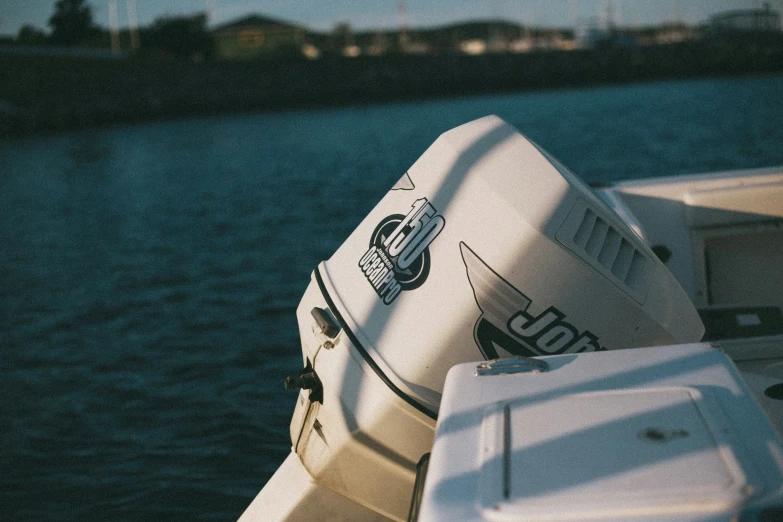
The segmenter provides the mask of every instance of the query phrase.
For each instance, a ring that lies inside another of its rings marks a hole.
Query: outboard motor
[[[242,520],[406,519],[418,460],[430,449],[445,377],[452,365],[484,358],[562,354],[700,341],[704,328],[692,303],[666,267],[623,219],[571,172],[501,119],[491,115],[444,133],[399,180],[331,258],[318,266],[297,310],[305,369],[285,383],[301,390],[290,427],[292,453],[244,514]]]

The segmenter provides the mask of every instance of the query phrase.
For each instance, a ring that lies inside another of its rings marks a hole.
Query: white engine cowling
[[[319,265],[297,311],[305,368],[295,384],[303,386],[291,425],[293,449],[312,480],[290,499],[291,510],[277,509],[277,520],[292,520],[301,515],[304,501],[317,506],[313,512],[323,512],[335,503],[317,492],[323,487],[374,513],[400,521],[406,517],[418,458],[429,450],[446,374],[456,364],[511,355],[537,356],[699,341],[704,328],[692,303],[664,265],[631,228],[583,182],[501,119],[491,115],[444,133],[401,178],[328,261]],[[245,516],[265,502],[279,504],[287,501],[262,491]],[[286,490],[278,484],[264,491]]]
[[[491,115],[444,133],[419,159],[318,272],[343,321],[368,354],[394,384],[426,408],[436,412],[446,373],[453,365],[475,359],[512,355],[546,355],[699,341],[704,331],[698,314],[679,284],[655,255],[622,220],[579,179],[502,120]]]

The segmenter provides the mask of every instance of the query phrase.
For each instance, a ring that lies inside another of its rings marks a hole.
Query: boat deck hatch
[[[482,508],[491,512],[513,515],[515,520],[571,520],[575,518],[597,518],[680,513],[696,508],[700,511],[720,511],[740,503],[752,490],[731,426],[715,400],[692,388],[673,387],[653,390],[614,390],[566,395],[542,401],[521,400],[498,405],[484,417],[482,432],[483,455],[480,482]]]

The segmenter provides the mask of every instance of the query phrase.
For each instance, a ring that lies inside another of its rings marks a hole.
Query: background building
[[[212,32],[216,45],[216,57],[227,59],[250,59],[261,56],[282,53],[289,50],[297,53],[301,53],[301,47],[305,42],[306,29],[298,26],[259,15],[251,15],[215,28]]]

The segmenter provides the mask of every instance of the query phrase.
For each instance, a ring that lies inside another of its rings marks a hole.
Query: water
[[[584,179],[601,181],[783,164],[783,76],[763,78],[674,82],[296,112],[203,118],[11,140],[0,144],[0,503],[13,520],[152,520],[235,519],[289,452],[288,425],[296,394],[283,389],[282,380],[301,366],[294,311],[315,264],[331,255],[375,203],[442,131],[489,113],[498,114],[547,149]]]

